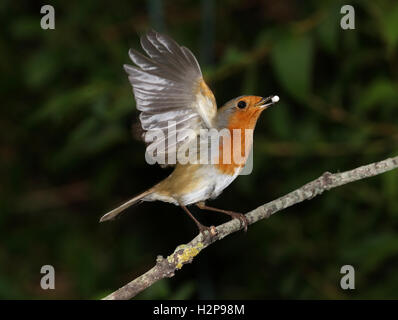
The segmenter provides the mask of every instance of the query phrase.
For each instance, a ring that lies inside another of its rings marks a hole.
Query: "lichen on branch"
[[[332,189],[345,184],[381,174],[388,171],[398,168],[398,156],[362,166],[352,170],[334,174],[326,172],[318,178],[291,192],[277,199],[263,205],[247,213],[246,216],[249,225],[258,221],[269,217],[275,213],[305,200],[309,200],[321,194],[325,191]],[[187,244],[178,246],[166,259],[161,256],[157,257],[155,266],[145,273],[104,298],[106,300],[130,299],[157,281],[161,279],[175,276],[175,271],[182,268],[184,264],[191,263],[196,256],[204,249],[211,244],[243,228],[239,220],[234,219],[216,227],[217,234],[212,237],[204,237],[201,233]]]

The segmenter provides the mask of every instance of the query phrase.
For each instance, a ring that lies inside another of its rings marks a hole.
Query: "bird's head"
[[[231,100],[225,104],[222,108],[219,109],[217,116],[217,124],[219,128],[227,128],[234,129],[232,128],[247,129],[254,129],[258,118],[263,111],[275,103],[279,101],[279,96],[270,96],[265,98],[258,96],[248,96],[241,96]]]

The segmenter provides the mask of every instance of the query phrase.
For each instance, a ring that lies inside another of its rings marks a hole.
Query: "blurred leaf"
[[[351,264],[358,267],[358,272],[359,270],[362,278],[379,268],[381,264],[386,263],[386,260],[398,256],[398,237],[392,233],[378,233],[380,234],[369,235],[369,237],[365,238],[353,245],[345,249],[343,253],[342,261],[348,264]]]
[[[11,25],[11,32],[16,38],[20,38],[22,39],[37,36],[44,31],[39,26],[40,21],[38,21],[37,17],[25,17],[27,18],[23,18],[15,19]]]
[[[289,112],[290,107],[286,102],[280,101],[276,106],[269,110],[266,115],[267,119],[267,124],[268,126],[276,136],[284,139],[288,139],[292,130],[293,126],[291,119],[291,116]]]
[[[33,87],[38,87],[42,85],[50,82],[53,78],[54,74],[56,74],[59,65],[57,62],[56,56],[50,51],[40,51],[34,55],[28,60],[24,69],[24,74],[25,80],[27,85]]]
[[[313,45],[311,39],[306,36],[290,36],[281,40],[272,48],[271,55],[274,69],[277,77],[282,86],[295,98],[300,101],[304,102],[311,90],[311,78],[313,59]]]
[[[391,171],[386,173],[382,175],[381,180],[382,178],[382,189],[384,192],[391,215],[390,216],[394,218],[398,217],[398,173],[396,169],[395,171]]]
[[[29,119],[30,122],[34,124],[44,121],[52,120],[58,122],[64,120],[65,117],[76,114],[76,110],[82,111],[82,109],[87,109],[87,103],[93,102],[101,98],[102,95],[107,92],[107,87],[103,83],[95,82],[97,83],[92,83],[73,88],[61,94],[59,92],[55,95],[51,96],[45,104],[39,108],[35,109],[33,114]]]
[[[326,49],[330,53],[335,53],[337,49],[338,40],[340,24],[340,19],[338,7],[334,6],[327,9],[326,12],[326,16],[322,22],[319,26],[317,30],[318,34],[318,39],[325,50]]]
[[[237,48],[233,47],[228,47],[228,48],[224,55],[221,63],[224,64],[234,64],[240,61],[245,57],[244,53],[238,50]]]
[[[71,135],[69,136],[65,145],[51,159],[51,163],[54,170],[59,170],[60,168],[64,168],[75,165],[75,162],[82,161],[101,152],[113,146],[126,138],[126,131],[119,127],[114,125],[110,125],[103,128],[97,125],[94,120],[88,119],[87,121],[83,122],[77,131],[72,131]]]
[[[255,64],[250,64],[246,70],[245,74],[245,78],[244,78],[242,91],[246,94],[255,94],[257,90],[258,74],[258,66]]]
[[[386,107],[386,104],[391,103],[395,105],[398,100],[398,86],[387,79],[383,78],[374,80],[367,88],[367,90],[363,90],[361,96],[357,100],[355,107],[356,112],[360,113],[364,113],[369,110],[373,107],[380,108]]]
[[[396,48],[396,46],[398,42],[398,3],[395,3],[395,6],[384,12],[381,18],[381,23],[382,27],[381,31],[384,36],[387,43],[389,53],[391,54]]]

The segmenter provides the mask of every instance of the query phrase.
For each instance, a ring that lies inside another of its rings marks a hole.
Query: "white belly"
[[[228,185],[232,183],[239,174],[240,170],[236,170],[235,174],[233,175],[222,174],[219,170],[210,165],[204,165],[196,171],[192,178],[198,182],[193,190],[191,188],[188,193],[176,195],[172,194],[160,194],[155,192],[142,199],[144,201],[161,201],[175,204],[176,205],[188,205],[216,198]]]
[[[205,179],[201,179],[204,183],[199,183],[197,188],[188,194],[182,197],[181,202],[185,205],[193,204],[199,202],[204,201],[208,199],[214,199],[228,186],[235,180],[238,175],[240,171],[238,169],[234,175],[230,175],[219,173],[221,172],[212,166],[210,171],[208,167],[201,172],[202,176],[207,178]]]

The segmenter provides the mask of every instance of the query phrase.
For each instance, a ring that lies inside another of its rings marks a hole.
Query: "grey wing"
[[[141,38],[141,44],[147,56],[130,48],[129,55],[136,66],[124,65],[134,92],[137,108],[140,112],[140,119],[141,125],[145,132],[143,136],[147,145],[147,156],[159,156],[159,152],[163,152],[169,158],[171,153],[175,154],[182,145],[191,142],[196,136],[201,128],[211,128],[217,111],[215,99],[213,94],[204,81],[198,62],[189,49],[178,45],[175,41],[152,30]]]

